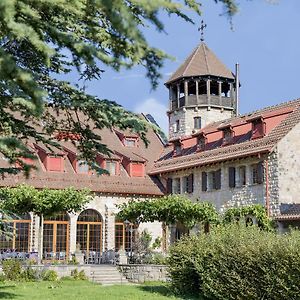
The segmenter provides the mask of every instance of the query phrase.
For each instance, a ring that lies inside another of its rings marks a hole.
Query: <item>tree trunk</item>
[[[166,252],[167,250],[167,226],[165,222],[162,222],[162,248],[163,252]]]

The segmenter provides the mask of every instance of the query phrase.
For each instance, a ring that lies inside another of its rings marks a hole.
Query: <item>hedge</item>
[[[260,231],[256,226],[246,227],[233,224],[212,229],[209,234],[196,236],[185,237],[171,248],[168,261],[171,280],[174,289],[181,293],[191,293],[204,299],[300,299],[300,232],[295,231],[285,235],[279,235],[273,232]]]

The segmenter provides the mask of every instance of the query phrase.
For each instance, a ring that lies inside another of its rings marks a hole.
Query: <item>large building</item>
[[[165,84],[169,91],[169,141],[165,146],[160,137],[150,130],[147,137],[150,142],[148,149],[137,135],[119,130],[104,129],[99,133],[102,137],[102,141],[114,152],[109,158],[98,154],[97,163],[103,168],[109,170],[110,175],[96,176],[80,158],[76,148],[70,141],[60,140],[62,149],[49,149],[42,144],[32,141],[29,145],[38,158],[34,163],[38,170],[32,172],[29,179],[20,174],[3,176],[0,185],[13,187],[22,183],[26,183],[39,189],[48,188],[58,189],[71,186],[78,188],[89,188],[95,195],[84,211],[74,214],[62,214],[54,218],[44,220],[43,241],[43,258],[65,259],[79,244],[82,251],[100,253],[125,247],[128,251],[131,231],[126,231],[123,223],[116,219],[116,205],[134,199],[141,200],[162,196],[166,193],[184,193],[194,201],[211,201],[221,213],[228,208],[260,203],[265,206],[268,214],[278,222],[280,230],[292,225],[300,225],[300,188],[298,184],[300,168],[300,100],[287,102],[243,115],[238,115],[236,93],[236,78],[205,44],[201,43]],[[10,222],[15,233],[13,240],[0,239],[0,250],[13,249],[24,252],[37,251],[38,245],[39,217],[31,214]],[[162,235],[161,224],[141,224],[140,229],[147,228],[154,238]],[[6,159],[0,159],[0,167],[8,167]]]

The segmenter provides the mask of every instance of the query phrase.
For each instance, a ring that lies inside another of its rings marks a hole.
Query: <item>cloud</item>
[[[165,133],[168,134],[168,118],[166,113],[167,109],[167,108],[164,104],[153,98],[149,98],[139,103],[135,106],[134,111],[137,113],[142,113],[146,114],[148,113],[152,115],[158,124]]]

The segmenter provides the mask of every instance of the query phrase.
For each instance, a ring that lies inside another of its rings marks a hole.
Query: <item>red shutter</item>
[[[188,181],[188,193],[193,193],[194,189],[194,175],[192,174],[190,174],[187,179]]]
[[[202,172],[202,191],[207,191],[207,174],[206,172]]]

